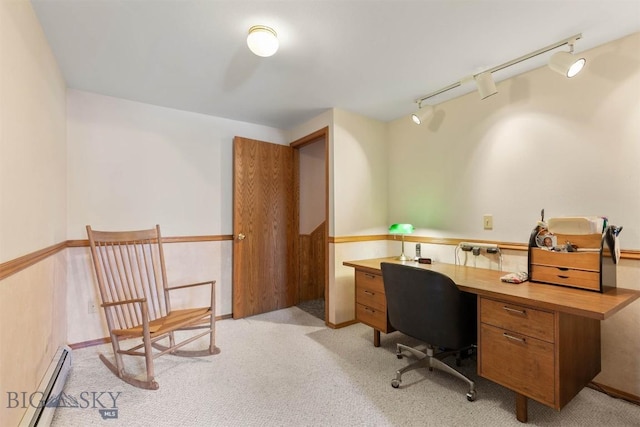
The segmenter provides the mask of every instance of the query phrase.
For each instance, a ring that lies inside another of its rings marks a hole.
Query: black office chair
[[[404,334],[424,342],[427,346],[426,353],[415,348],[397,343],[397,357],[402,358],[404,349],[415,356],[420,360],[397,371],[391,384],[395,389],[400,386],[402,373],[418,368],[427,367],[430,371],[435,368],[451,374],[469,383],[469,391],[466,396],[469,401],[474,401],[476,397],[475,383],[467,377],[441,360],[454,354],[458,365],[462,356],[467,355],[473,350],[477,335],[477,308],[475,295],[462,292],[448,276],[429,270],[401,264],[381,263],[389,321],[394,328]]]

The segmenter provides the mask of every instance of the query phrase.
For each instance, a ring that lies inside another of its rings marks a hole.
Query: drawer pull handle
[[[375,275],[367,273],[363,274],[366,275],[364,276],[370,279],[375,279],[376,277]]]
[[[570,276],[558,275],[558,278],[564,279],[568,279],[569,277]]]
[[[503,306],[503,309],[510,312],[516,313],[521,315],[526,316],[526,310],[522,310],[511,308],[507,306]]]
[[[569,268],[563,267],[558,267],[557,266],[558,270],[563,271],[569,271]]]
[[[373,296],[375,295],[375,293],[367,290],[364,290],[363,292],[368,295]]]
[[[375,310],[368,307],[364,307],[364,310],[369,312],[371,313],[375,313]]]
[[[503,336],[508,339],[516,341],[523,343],[526,343],[526,339],[525,338],[517,337],[514,336],[506,333],[503,333]]]

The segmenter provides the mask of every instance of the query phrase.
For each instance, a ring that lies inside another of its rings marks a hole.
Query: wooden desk
[[[404,264],[437,271],[450,277],[461,290],[478,295],[478,374],[516,392],[516,418],[523,423],[527,421],[527,399],[531,398],[559,411],[600,372],[600,321],[608,318],[640,297],[640,291],[618,288],[601,293],[538,283],[509,284],[499,280],[506,272],[440,263],[428,265],[411,261],[401,262],[392,257],[358,261],[347,261],[342,264],[355,268],[356,284],[356,319],[374,328],[374,346],[380,346],[380,331],[387,333],[394,331],[387,318],[385,299],[380,266],[381,261]]]

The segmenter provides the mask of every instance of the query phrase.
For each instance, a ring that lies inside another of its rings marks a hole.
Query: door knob
[[[244,240],[246,236],[242,233],[240,233],[237,235],[237,239],[240,240]]]

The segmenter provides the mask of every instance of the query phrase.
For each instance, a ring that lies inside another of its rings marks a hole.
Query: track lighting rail
[[[570,45],[570,52],[573,52],[573,44],[578,40],[582,38],[582,34],[577,34],[542,48],[522,56],[499,65],[475,74],[470,78],[464,78],[456,82],[416,99],[415,101],[421,109],[422,107],[422,103],[426,100],[455,88],[461,86],[464,81],[470,80],[483,73],[492,73],[504,69],[552,50],[565,45]]]
[[[541,54],[545,53],[557,48],[569,44],[571,53],[573,50],[573,44],[578,40],[582,38],[582,34],[578,34],[558,42],[537,50],[528,54],[494,67],[486,71],[492,73],[503,69],[519,63],[537,56]]]

